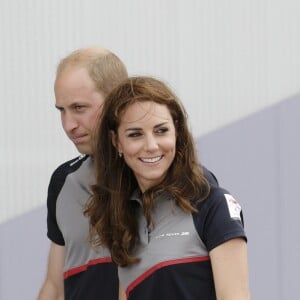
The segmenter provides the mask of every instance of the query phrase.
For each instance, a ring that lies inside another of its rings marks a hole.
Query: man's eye
[[[73,108],[77,111],[82,111],[84,108],[84,106],[83,106],[78,105]]]

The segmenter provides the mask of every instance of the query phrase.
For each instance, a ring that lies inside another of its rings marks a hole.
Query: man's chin
[[[77,149],[79,153],[89,155],[91,154],[91,147],[90,147],[86,145],[82,145],[78,144],[79,145],[75,145],[75,146]]]

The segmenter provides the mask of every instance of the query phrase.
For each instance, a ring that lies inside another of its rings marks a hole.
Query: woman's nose
[[[145,144],[144,147],[146,151],[153,151],[158,149],[158,144],[157,139],[152,135],[148,135],[150,136],[146,136],[145,140]]]

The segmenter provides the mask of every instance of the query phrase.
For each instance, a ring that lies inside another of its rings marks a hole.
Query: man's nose
[[[66,113],[61,116],[62,120],[62,124],[64,129],[66,132],[70,132],[76,128],[78,127],[78,122],[76,118],[71,114],[70,113]]]

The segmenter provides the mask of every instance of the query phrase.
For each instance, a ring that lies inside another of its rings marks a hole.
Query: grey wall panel
[[[300,177],[299,173],[300,169],[300,115],[300,96],[291,101],[280,104],[280,125],[279,132],[281,140],[278,146],[280,153],[279,159],[280,167],[279,179],[280,187],[280,201],[279,205],[280,209],[279,219],[280,225],[280,255],[279,259],[281,266],[279,277],[282,289],[281,294],[281,299],[298,299],[300,294],[299,276],[300,260],[300,244],[299,240],[300,234],[299,214],[300,208],[300,198],[299,183]]]
[[[293,300],[298,299],[299,293],[298,275],[300,252],[300,228],[298,220],[298,212],[300,208],[298,183],[299,179],[300,161],[299,155],[300,151],[299,135],[300,121],[300,96],[296,96],[269,109],[260,112],[245,119],[203,137],[198,141],[199,153],[204,164],[216,174],[222,186],[230,190],[242,205],[244,211],[246,232],[248,236],[250,275],[252,299]],[[46,237],[46,207],[43,207],[0,225],[0,299],[7,300],[23,299],[28,300],[35,299],[45,275],[49,242]]]
[[[32,300],[37,298],[37,295],[46,273],[47,262],[49,246],[49,242],[46,236],[46,207],[42,207],[34,210],[10,221],[0,225],[0,239],[1,243],[0,250],[0,300]]]
[[[300,96],[296,96],[269,109],[262,111],[247,118],[201,138],[198,142],[198,146],[202,162],[216,174],[222,186],[227,187],[239,201],[244,209],[245,225],[249,240],[249,250],[250,280],[253,299],[270,299],[277,300],[289,299],[297,300],[299,295],[298,275],[300,252],[300,227],[297,220],[297,215],[300,208],[299,193],[297,186],[299,179],[300,160],[299,156],[300,150],[299,134],[300,122]]]

